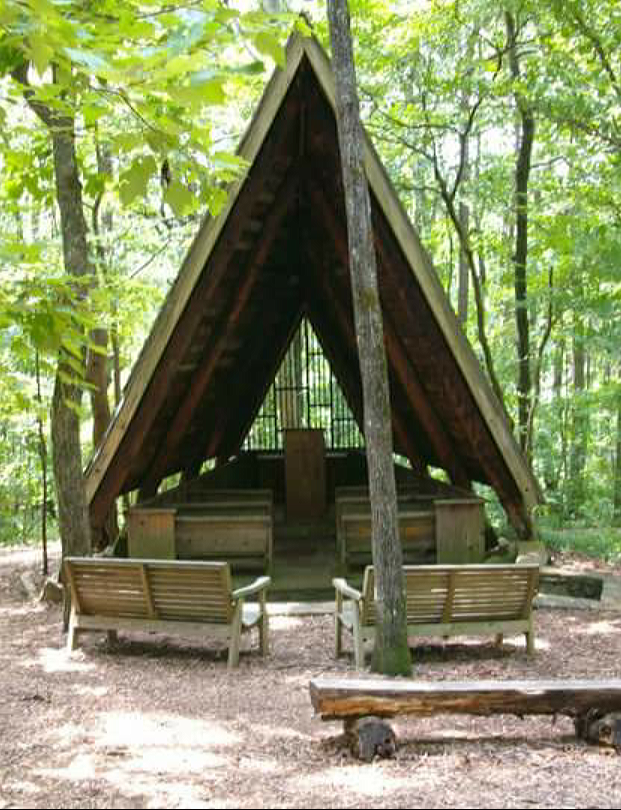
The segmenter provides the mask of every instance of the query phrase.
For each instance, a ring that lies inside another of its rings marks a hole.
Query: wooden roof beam
[[[455,361],[450,374],[446,366],[445,354],[436,352],[432,358],[419,357],[419,362],[425,362],[429,368],[433,365],[434,373],[444,380],[451,378],[451,383],[442,385],[442,395],[447,401],[471,447],[476,448],[478,460],[489,482],[494,488],[514,527],[524,536],[530,536],[532,529],[519,492],[504,463],[502,453],[498,449],[498,462],[491,458],[485,447],[498,446],[483,420],[476,420],[467,416],[474,409],[478,409]],[[395,316],[415,331],[420,331],[421,325],[410,317],[413,308],[408,298],[415,283],[411,277],[410,292],[403,288],[403,277],[398,278],[394,269],[405,261],[376,203],[372,207],[376,247],[383,270],[400,290],[400,294],[394,296]],[[421,293],[417,292],[421,305],[425,306]],[[406,345],[415,338],[405,340]]]
[[[101,526],[115,498],[125,490],[126,483],[132,471],[132,461],[138,456],[168,391],[171,370],[181,364],[191,344],[193,335],[204,315],[203,302],[210,299],[226,275],[228,260],[243,232],[246,222],[250,220],[257,202],[257,196],[274,182],[272,161],[280,154],[288,152],[287,141],[294,134],[297,109],[296,104],[284,106],[280,113],[280,125],[273,128],[244,183],[243,191],[237,198],[234,215],[228,218],[209,258],[210,271],[203,270],[179,319],[153,371],[150,382],[137,404],[127,402],[123,409],[133,413],[129,420],[119,419],[113,424],[113,430],[122,432],[120,441],[107,440],[102,452],[93,460],[90,479],[97,482],[93,492],[89,492],[91,525]],[[142,354],[155,354],[155,336],[167,332],[166,322],[173,316],[171,306],[164,306]],[[130,377],[127,388],[133,394],[139,388]],[[98,468],[105,470],[100,480],[97,473]],[[168,303],[174,297],[169,294]],[[134,368],[142,368],[138,362]]]
[[[204,359],[193,379],[190,387],[170,426],[150,468],[149,474],[143,485],[148,489],[158,486],[165,473],[171,457],[182,440],[184,433],[205,393],[219,364],[229,349],[231,335],[238,328],[240,319],[246,308],[282,223],[296,201],[298,193],[298,180],[296,172],[290,173],[278,195],[275,205],[266,218],[261,241],[257,251],[247,269],[241,288],[234,292],[232,309],[219,329],[214,345],[208,344]]]
[[[321,289],[325,300],[330,301],[331,307],[335,314],[338,327],[348,346],[351,359],[350,363],[356,370],[356,378],[360,381],[359,372],[358,346],[355,330],[353,312],[349,315],[345,310],[342,301],[343,292],[349,295],[349,288],[340,283],[340,291],[330,281],[330,275],[320,268],[316,269],[313,257],[316,247],[307,244],[306,250],[309,265],[314,269],[315,284]],[[393,430],[400,445],[405,451],[413,469],[421,471],[425,469],[426,465],[415,445],[407,436],[407,431],[402,422],[402,418],[397,409],[393,408],[391,413]],[[356,419],[364,436],[364,429],[361,380],[358,387],[359,393],[359,405],[356,409],[359,415]],[[340,364],[334,368],[339,379],[338,369],[340,365],[340,374],[343,375],[343,368],[346,364]]]
[[[395,334],[390,317],[384,307],[385,339],[389,360],[399,382],[414,410],[438,458],[456,484],[464,486],[470,486],[469,478],[459,464],[452,444],[434,412],[418,379],[414,374],[414,370]],[[348,265],[348,249],[344,235],[344,225],[339,226],[339,215],[334,209],[328,210],[324,194],[311,180],[307,185],[307,192],[315,207],[319,210],[324,226],[328,231],[341,261]],[[424,469],[425,463],[419,458],[410,460],[414,468]],[[413,442],[404,440],[405,432],[400,438],[412,453]]]

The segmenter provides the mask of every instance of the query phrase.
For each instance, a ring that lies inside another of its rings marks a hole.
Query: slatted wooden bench
[[[229,566],[223,562],[200,562],[73,557],[64,560],[64,573],[71,592],[72,606],[67,649],[75,650],[79,633],[86,631],[108,631],[110,639],[115,639],[117,631],[137,631],[184,635],[201,638],[213,637],[227,642],[229,647],[228,668],[238,666],[241,634],[257,626],[261,655],[268,653],[268,621],[266,609],[266,590],[270,583],[270,577],[260,577],[249,586],[233,590]],[[252,604],[245,603],[249,597],[256,597],[258,601]]]
[[[408,636],[496,635],[497,644],[502,643],[503,634],[525,633],[528,654],[534,653],[534,628],[532,612],[532,603],[538,587],[539,567],[535,565],[491,565],[404,566]],[[352,632],[356,667],[361,670],[364,665],[364,642],[374,638],[376,614],[374,573],[372,565],[365,569],[362,591],[353,588],[342,578],[332,580],[336,591],[335,621],[337,657],[342,653],[342,629]]]
[[[443,714],[467,714],[485,716],[502,714],[529,715],[565,715],[573,718],[577,736],[590,741],[621,748],[621,680],[574,680],[552,681],[523,680],[517,681],[483,681],[431,682],[400,680],[345,680],[321,678],[310,682],[310,698],[315,711],[324,720],[343,720],[354,753],[363,759],[372,759],[375,755],[390,756],[395,750],[396,738],[390,726],[380,719],[399,715],[432,716]]]

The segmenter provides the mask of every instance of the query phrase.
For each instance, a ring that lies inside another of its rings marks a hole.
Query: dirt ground
[[[334,661],[332,616],[274,616],[271,625],[272,654],[264,661],[246,643],[239,670],[227,675],[225,654],[208,639],[204,645],[148,635],[123,638],[117,648],[108,647],[102,634],[85,634],[82,649],[70,657],[65,653],[59,610],[26,597],[19,575],[28,570],[36,577],[36,555],[28,550],[0,551],[0,808],[333,808],[519,808],[617,808],[621,799],[621,755],[575,740],[570,720],[446,717],[395,722],[400,747],[395,759],[363,764],[354,760],[342,743],[340,726],[313,717],[308,691],[309,679],[322,675],[355,676],[351,657]],[[537,653],[533,660],[526,659],[523,638],[510,639],[501,652],[478,639],[428,644],[414,649],[415,677],[424,680],[537,678],[620,677],[621,610],[541,610],[536,611]]]

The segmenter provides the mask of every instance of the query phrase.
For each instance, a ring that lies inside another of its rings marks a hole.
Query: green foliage
[[[613,563],[621,563],[621,531],[605,526],[595,528],[589,527],[576,527],[560,529],[544,525],[539,528],[540,535],[547,548],[554,552],[576,553],[591,558]]]
[[[107,0],[93,5],[71,0],[6,0],[0,4],[0,168],[2,172],[0,230],[0,381],[6,406],[0,418],[0,465],[16,454],[6,449],[18,442],[33,481],[37,481],[37,442],[20,444],[19,436],[37,436],[35,414],[48,410],[53,376],[85,388],[85,359],[90,352],[105,351],[88,338],[93,328],[107,328],[117,341],[122,369],[133,359],[199,216],[219,213],[227,199],[227,185],[245,172],[244,162],[226,149],[236,119],[224,112],[224,105],[247,91],[273,62],[283,63],[282,43],[293,16],[286,14],[271,16],[247,7],[243,12],[215,0],[172,6],[159,0]],[[61,180],[55,170],[52,131],[74,129],[85,216],[91,228],[90,263],[96,270],[77,281],[65,273],[56,209]],[[16,484],[26,477],[7,464],[21,503],[32,504],[41,496]],[[40,357],[41,392],[34,385],[34,356]],[[0,496],[0,516],[11,508]],[[161,180],[164,163],[170,168],[166,184]],[[109,156],[104,170],[102,154]],[[61,351],[64,364],[56,365]]]

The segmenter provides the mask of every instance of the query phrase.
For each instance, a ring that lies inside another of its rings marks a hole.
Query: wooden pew
[[[64,574],[71,590],[72,607],[67,648],[71,651],[76,648],[79,632],[103,630],[114,640],[118,631],[137,631],[187,635],[200,638],[215,637],[229,644],[228,668],[238,665],[241,634],[258,626],[261,655],[268,653],[268,621],[266,609],[266,590],[270,583],[270,577],[260,577],[249,586],[233,591],[229,565],[222,562],[201,562],[68,557],[64,562]],[[258,597],[258,603],[249,605],[245,601],[252,596]]]
[[[342,565],[346,568],[365,565],[371,562],[372,531],[371,526],[371,510],[368,489],[364,487],[338,487],[335,491],[335,509],[337,553]],[[400,536],[405,563],[416,563],[433,562],[435,558],[435,519],[432,501],[429,496],[419,494],[407,488],[397,492]]]
[[[190,499],[175,503],[163,504],[159,495],[157,502],[142,504],[129,510],[127,518],[129,557],[140,558],[227,560],[235,567],[271,570],[273,546],[273,499],[271,490],[227,490],[203,490],[199,493],[193,493]]]
[[[505,633],[525,633],[527,654],[534,653],[534,628],[532,612],[532,603],[538,587],[539,567],[535,565],[491,565],[404,566],[408,636],[495,635],[499,645]],[[374,571],[371,565],[365,569],[362,591],[354,590],[342,577],[332,580],[336,591],[335,620],[336,639],[335,644],[337,658],[342,653],[342,631],[346,630],[352,633],[356,668],[362,669],[364,665],[364,642],[374,638],[376,616]]]
[[[364,566],[372,561],[372,531],[370,506],[352,503],[340,507],[337,520],[337,542],[341,563],[347,568]],[[399,533],[404,563],[416,563],[434,562],[436,552],[435,533],[435,516],[433,511],[398,504]]]
[[[273,546],[273,521],[271,509],[263,506],[222,506],[216,507],[210,506],[199,509],[179,509],[175,518],[175,541],[177,554],[180,559],[205,559],[228,560],[232,566],[248,568],[259,568],[269,571],[271,567]]]

